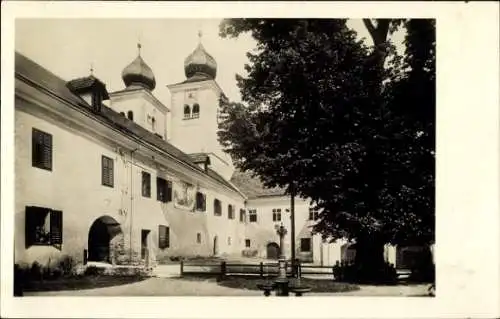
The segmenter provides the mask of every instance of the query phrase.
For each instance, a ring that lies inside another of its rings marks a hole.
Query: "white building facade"
[[[21,54],[16,53],[15,78],[15,261],[22,264],[37,261],[45,266],[67,255],[82,264],[93,261],[115,264],[139,264],[152,266],[178,256],[245,256],[277,259],[279,239],[275,227],[282,224],[288,229],[285,251],[290,258],[290,198],[280,190],[267,190],[253,177],[235,170],[229,155],[224,152],[217,139],[219,112],[219,99],[223,93],[216,81],[217,63],[200,44],[184,61],[186,78],[183,82],[167,86],[171,93],[171,100],[164,104],[153,93],[156,83],[153,72],[139,54],[123,71],[122,76],[125,86],[123,90],[108,93],[104,84],[92,75],[69,81],[63,80]],[[295,204],[296,256],[306,262],[328,265],[354,257],[346,242],[324,243],[319,235],[312,235],[311,230],[317,213],[311,209],[309,201],[297,198]],[[387,261],[396,263],[396,253],[394,247],[387,247]],[[101,102],[108,100],[109,107]]]

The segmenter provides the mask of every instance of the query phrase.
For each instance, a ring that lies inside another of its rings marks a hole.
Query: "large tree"
[[[220,124],[220,139],[234,159],[238,169],[254,171],[268,187],[281,186],[290,191],[292,187],[300,196],[311,199],[322,212],[314,230],[331,239],[348,238],[357,242],[356,262],[361,270],[361,280],[377,276],[376,269],[382,269],[384,244],[419,244],[432,242],[434,234],[434,77],[434,27],[431,20],[392,20],[364,21],[375,43],[372,48],[365,46],[347,26],[344,20],[246,19],[230,19],[221,23],[221,36],[234,36],[249,31],[258,44],[256,52],[247,54],[250,62],[245,67],[249,75],[236,77],[245,105],[224,100],[221,104],[228,118]],[[403,59],[396,54],[386,37],[401,23],[409,30],[406,38],[407,48]],[[391,60],[388,67],[384,67],[387,57]]]

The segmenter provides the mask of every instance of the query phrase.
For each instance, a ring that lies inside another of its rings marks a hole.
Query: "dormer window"
[[[199,118],[200,108],[199,104],[197,103],[196,102],[193,106],[192,113],[192,118]]]
[[[191,111],[189,105],[185,105],[184,108],[184,119],[189,119],[191,116]]]
[[[70,91],[74,94],[79,96],[89,104],[91,108],[94,112],[101,112],[102,101],[109,99],[105,84],[91,74],[90,76],[79,78],[69,81],[66,85]]]

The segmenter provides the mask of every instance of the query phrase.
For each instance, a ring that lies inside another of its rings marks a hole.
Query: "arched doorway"
[[[218,241],[218,236],[215,236],[213,240],[213,255],[216,256],[217,256],[219,252]]]
[[[278,259],[279,257],[280,252],[280,248],[278,244],[274,242],[270,242],[269,244],[268,242],[266,249],[267,254],[267,259]]]
[[[355,245],[350,243],[347,243],[341,246],[341,261],[347,263],[352,263],[355,261],[356,251]]]
[[[111,253],[111,242],[116,238],[122,238],[123,234],[119,223],[113,218],[109,216],[102,216],[95,220],[89,229],[88,242],[88,261],[112,262]]]

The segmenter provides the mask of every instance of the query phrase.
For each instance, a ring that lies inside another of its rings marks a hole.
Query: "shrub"
[[[68,255],[66,255],[60,260],[58,269],[61,273],[61,275],[66,276],[67,276],[73,273],[74,268],[76,264],[75,260],[70,256]]]
[[[29,279],[34,280],[42,280],[43,278],[43,271],[41,265],[36,261],[34,261],[31,266],[29,273]]]
[[[100,273],[99,269],[95,266],[88,266],[85,270],[84,275],[87,276],[96,276],[100,274]]]

